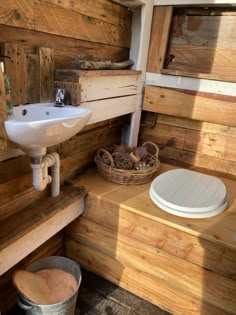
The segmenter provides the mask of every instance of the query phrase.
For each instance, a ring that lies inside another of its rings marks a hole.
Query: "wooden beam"
[[[54,62],[54,50],[50,48],[43,47],[39,47],[39,68],[40,98],[40,102],[44,102],[53,101],[55,100],[54,85],[54,71],[55,67]]]
[[[131,29],[132,12],[123,6],[116,4],[106,0],[95,0],[97,1],[89,0],[79,0],[81,1],[73,0],[65,0],[61,1],[55,0],[50,0],[49,2],[53,3],[66,9],[71,9],[84,15],[90,17],[106,22],[116,25],[119,25],[128,29]],[[91,11],[91,7],[93,8]]]
[[[173,8],[172,6],[164,6],[162,7],[156,7],[154,8],[152,28],[148,59],[147,70],[149,72],[157,72],[159,73],[164,66],[166,54],[166,50],[169,36],[169,32],[171,23]]]
[[[72,37],[77,39],[88,40],[92,42],[102,43],[122,47],[130,47],[131,31],[119,26],[108,23],[92,18],[85,18],[85,16],[79,13],[72,10],[65,9],[51,3],[47,2],[35,2],[34,7],[35,19],[34,17],[35,25],[35,30],[52,34],[61,35],[67,37]],[[64,45],[61,43],[62,47]]]
[[[232,96],[236,96],[235,83],[219,81],[196,78],[193,78],[180,76],[157,74],[147,72],[146,75],[145,84],[155,86],[178,89],[184,89],[188,90],[205,92],[210,93],[215,93],[219,94]]]
[[[151,32],[151,28],[153,9],[153,0],[142,0],[142,6],[137,8],[133,10],[132,31],[131,44],[130,55],[130,59],[135,61],[134,69],[141,70],[144,74],[146,71],[147,61],[150,36]],[[137,101],[137,105],[135,111],[131,116],[131,122],[129,128],[123,130],[123,142],[131,146],[136,146],[138,141],[138,135],[140,123],[141,115],[141,111],[142,97],[141,94]],[[136,0],[131,2],[136,3]],[[144,83],[144,76],[142,79]]]
[[[13,104],[22,104],[26,103],[25,83],[25,60],[24,47],[22,44],[18,43],[9,42],[5,42],[3,45],[3,55],[8,57],[10,58],[4,58],[4,60],[6,68],[6,73],[9,77],[11,81],[12,93]]]
[[[34,1],[30,0],[14,0],[10,1],[1,1],[0,4],[0,24],[4,24],[18,27],[30,29],[34,29],[34,13],[33,11]]]
[[[149,111],[170,115],[180,117],[189,118],[202,121],[216,123],[228,126],[236,126],[236,107],[235,109],[236,101],[236,97],[217,95],[209,93],[195,92],[184,90],[179,90],[163,88],[151,86],[145,86],[144,103],[143,109]]]

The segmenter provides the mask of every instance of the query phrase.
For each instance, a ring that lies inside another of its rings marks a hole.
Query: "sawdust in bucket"
[[[45,279],[45,280],[50,291],[50,300],[51,304],[53,304],[61,302],[68,299],[70,296],[74,294],[77,289],[77,283],[75,277],[71,274],[63,270],[57,269],[43,269],[36,272],[35,273],[39,276]]]

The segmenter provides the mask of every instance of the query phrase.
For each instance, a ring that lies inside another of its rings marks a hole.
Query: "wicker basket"
[[[158,157],[159,149],[157,145],[151,142],[146,142],[141,146],[146,146],[148,149],[148,153],[150,160],[149,165],[146,169],[142,170],[137,170],[133,169],[129,170],[125,170],[116,168],[114,162],[113,158],[111,154],[108,150],[103,149],[99,149],[95,157],[95,161],[97,168],[99,174],[106,179],[119,184],[137,185],[146,183],[154,179],[157,175],[160,164]],[[103,157],[105,155],[107,160],[109,161],[109,165],[105,163]],[[150,153],[149,149],[152,148],[152,152],[154,149],[154,153]]]

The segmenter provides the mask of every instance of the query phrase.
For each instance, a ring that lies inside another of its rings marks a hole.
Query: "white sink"
[[[92,111],[86,108],[70,106],[59,107],[55,107],[53,103],[36,103],[38,104],[22,105],[14,107],[13,115],[9,117],[5,124],[7,134],[10,139],[19,145],[23,147],[22,149],[32,156],[44,155],[46,152],[46,148],[50,146],[55,145],[67,140],[80,131],[88,121],[92,114]]]

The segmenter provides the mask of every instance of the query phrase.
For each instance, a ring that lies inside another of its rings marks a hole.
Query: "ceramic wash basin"
[[[88,121],[92,114],[92,111],[86,108],[65,105],[64,107],[55,107],[54,103],[39,103],[34,104],[15,106],[13,111],[13,115],[9,117],[7,121],[5,121],[5,126],[8,137],[23,148],[27,153],[34,156],[39,154],[40,155],[45,154],[47,147],[58,144],[67,140],[80,131]]]

